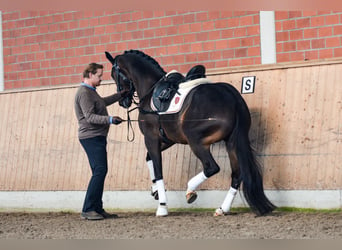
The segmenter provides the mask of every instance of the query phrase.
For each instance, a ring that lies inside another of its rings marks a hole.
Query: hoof
[[[156,216],[159,217],[164,217],[168,215],[168,209],[167,205],[159,205],[157,210],[156,212]]]
[[[189,191],[188,193],[187,191],[186,197],[187,203],[190,204],[194,202],[197,198],[197,193],[194,191]]]
[[[223,208],[217,208],[215,211],[214,215],[213,216],[215,217],[228,215],[229,214],[225,212],[221,209]]]

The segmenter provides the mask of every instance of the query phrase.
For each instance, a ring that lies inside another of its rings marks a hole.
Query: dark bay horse
[[[106,57],[112,64],[112,70],[111,75],[117,85],[118,91],[124,89],[130,92],[120,103],[121,106],[128,109],[132,103],[135,93],[139,99],[138,105],[139,113],[138,120],[140,129],[143,134],[147,151],[146,161],[152,181],[152,193],[157,194],[159,204],[156,214],[158,216],[168,216],[167,199],[163,178],[162,159],[161,152],[177,143],[188,144],[193,152],[200,159],[204,170],[189,180],[186,195],[187,202],[191,204],[197,197],[196,188],[208,178],[219,172],[220,168],[214,159],[210,151],[210,144],[224,140],[229,157],[231,168],[231,184],[226,196],[220,208],[216,209],[214,215],[224,215],[229,211],[234,198],[241,183],[244,196],[251,209],[258,215],[264,215],[272,211],[276,208],[264,194],[262,171],[255,158],[248,135],[251,124],[250,112],[240,93],[231,84],[220,82],[211,84],[209,80],[191,90],[184,100],[182,108],[177,113],[161,115],[151,109],[151,101],[152,93],[156,85],[166,74],[162,67],[151,57],[138,50],[130,50],[113,58],[110,53],[106,52]]]

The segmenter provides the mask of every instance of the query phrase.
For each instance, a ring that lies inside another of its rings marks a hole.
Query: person
[[[101,84],[103,73],[103,65],[95,63],[90,63],[85,69],[83,73],[83,81],[76,92],[74,105],[76,117],[78,121],[78,136],[80,143],[84,149],[88,158],[92,173],[85,197],[81,215],[81,218],[91,220],[99,220],[107,218],[117,218],[117,215],[108,213],[103,209],[103,204],[102,200],[105,178],[108,170],[107,155],[107,137],[109,130],[110,124],[119,125],[123,120],[118,116],[108,116],[107,106],[112,104],[124,97],[126,92],[122,91],[106,97],[102,97],[96,92],[96,88]]]

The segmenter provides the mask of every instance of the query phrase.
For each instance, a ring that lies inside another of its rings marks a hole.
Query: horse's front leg
[[[152,185],[156,190],[158,195],[159,203],[159,204],[158,208],[156,212],[156,216],[167,216],[168,214],[167,202],[167,198],[165,190],[165,186],[163,178],[162,166],[161,149],[161,144],[158,139],[152,139],[145,137],[145,144],[148,151],[148,155],[147,158],[148,159],[147,163],[150,170],[150,175],[154,185]]]
[[[152,182],[151,190],[151,194],[154,198],[156,200],[160,199],[159,198],[157,187],[156,180],[154,172],[154,167],[153,162],[149,154],[150,153],[147,153],[146,158],[146,163],[150,174],[150,178]],[[173,143],[162,143],[161,146],[161,152],[167,149],[173,145],[175,144]]]

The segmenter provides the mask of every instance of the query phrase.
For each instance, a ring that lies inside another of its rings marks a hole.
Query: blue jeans
[[[97,136],[97,137],[79,140],[85,151],[88,157],[89,163],[91,168],[92,174],[87,190],[83,206],[82,212],[95,211],[99,213],[103,212],[103,204],[102,199],[104,187],[104,183],[105,179],[108,169],[107,156],[107,152],[106,148],[107,144],[107,140],[105,136]]]

